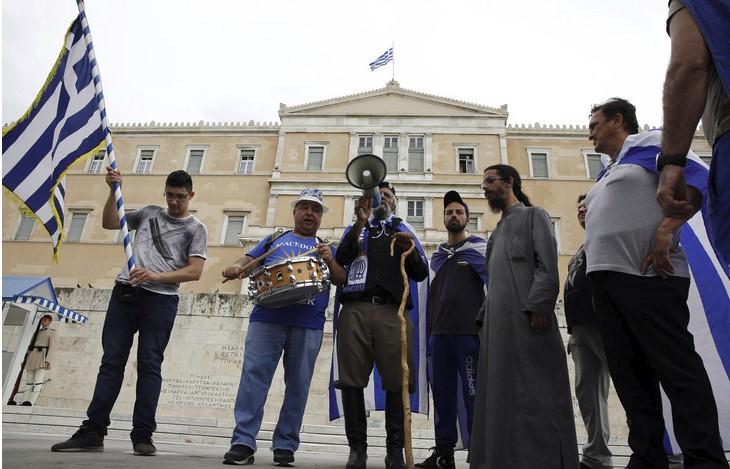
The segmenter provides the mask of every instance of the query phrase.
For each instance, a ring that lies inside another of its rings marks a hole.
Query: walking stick
[[[400,323],[402,382],[402,402],[404,413],[404,446],[407,465],[408,469],[413,469],[414,465],[411,436],[411,415],[409,389],[409,368],[407,358],[408,347],[407,346],[407,324],[404,312],[409,294],[409,282],[407,274],[405,270],[405,261],[408,255],[412,253],[415,248],[414,240],[410,240],[410,248],[401,254],[400,263],[400,269],[404,284],[404,291],[398,311],[398,315]],[[392,238],[390,249],[390,255],[394,257],[394,250],[396,238]]]

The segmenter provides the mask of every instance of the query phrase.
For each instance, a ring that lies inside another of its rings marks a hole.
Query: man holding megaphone
[[[377,166],[368,161],[366,166],[348,168],[348,179],[354,186],[364,189],[364,194],[357,202],[355,208],[356,222],[346,229],[336,254],[336,262],[347,269],[347,281],[339,297],[341,308],[336,318],[336,356],[337,362],[335,387],[341,390],[346,433],[350,450],[346,469],[365,469],[367,457],[367,431],[364,395],[374,363],[377,367],[385,395],[387,454],[385,460],[386,469],[402,469],[406,466],[403,458],[404,436],[404,410],[401,393],[403,375],[399,358],[401,353],[400,324],[397,313],[404,291],[400,268],[400,256],[415,243],[416,247],[405,261],[405,270],[412,284],[428,278],[428,262],[411,226],[395,216],[396,192],[392,184],[383,180]],[[407,314],[407,348],[409,369],[414,371],[413,348],[413,322],[411,314]],[[412,309],[415,297],[412,286],[405,306],[407,311]],[[409,392],[415,392],[415,372],[409,374]],[[380,195],[381,203],[373,199],[372,188]],[[390,245],[395,238],[395,253],[391,256]]]

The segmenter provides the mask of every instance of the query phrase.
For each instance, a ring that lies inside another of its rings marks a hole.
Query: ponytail
[[[521,183],[521,179],[517,170],[512,166],[500,164],[490,166],[485,169],[485,172],[489,170],[496,170],[500,177],[504,179],[511,179],[513,192],[517,199],[526,206],[532,206],[532,205],[527,195],[522,192]]]

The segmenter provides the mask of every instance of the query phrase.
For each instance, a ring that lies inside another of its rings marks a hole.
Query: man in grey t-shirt
[[[126,268],[119,274],[108,307],[102,335],[103,356],[92,400],[87,411],[88,418],[70,439],[52,446],[52,451],[70,452],[85,451],[103,451],[103,440],[110,422],[110,414],[121,388],[126,364],[135,333],[139,332],[138,338],[136,399],[134,408],[131,437],[134,454],[150,456],[156,453],[151,437],[156,428],[155,415],[162,382],[161,365],[174,323],[179,299],[178,288],[180,283],[200,279],[206,257],[207,231],[205,226],[188,212],[188,204],[194,196],[192,180],[187,172],[179,170],[168,174],[165,186],[166,208],[150,205],[126,215],[129,228],[136,231],[133,250],[137,266],[129,272]],[[103,213],[102,225],[106,229],[119,229],[113,183],[122,183],[122,176],[118,171],[107,168],[106,181],[110,189]]]
[[[689,314],[687,303],[690,281],[687,261],[679,241],[679,232],[687,219],[666,218],[655,198],[659,175],[654,164],[662,133],[656,130],[639,133],[635,107],[625,99],[615,98],[592,108],[589,129],[589,139],[593,141],[596,151],[610,156],[612,161],[585,199],[587,208],[585,246],[588,274],[593,284],[593,302],[598,315],[610,373],[629,422],[629,442],[632,452],[628,468],[668,467],[663,442],[665,429],[659,385],[663,388],[671,404],[675,434],[685,459],[685,468],[727,468],[719,434],[717,409],[709,380],[701,359],[695,350],[693,338],[687,329]],[[688,197],[693,207],[700,207],[702,198],[696,178],[692,176],[688,181]]]

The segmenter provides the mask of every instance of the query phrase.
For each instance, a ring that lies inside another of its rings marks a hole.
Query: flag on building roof
[[[372,71],[380,67],[385,65],[389,62],[393,60],[394,56],[393,51],[393,46],[387,50],[379,57],[369,64],[371,71]]]
[[[65,194],[64,180],[66,172],[75,164],[96,152],[105,139],[92,70],[97,64],[86,42],[80,16],[67,31],[62,49],[55,64],[44,85],[28,111],[14,124],[3,131],[2,144],[3,187],[12,194],[23,212],[37,219],[51,236],[54,259],[57,259],[64,232],[63,202]]]

